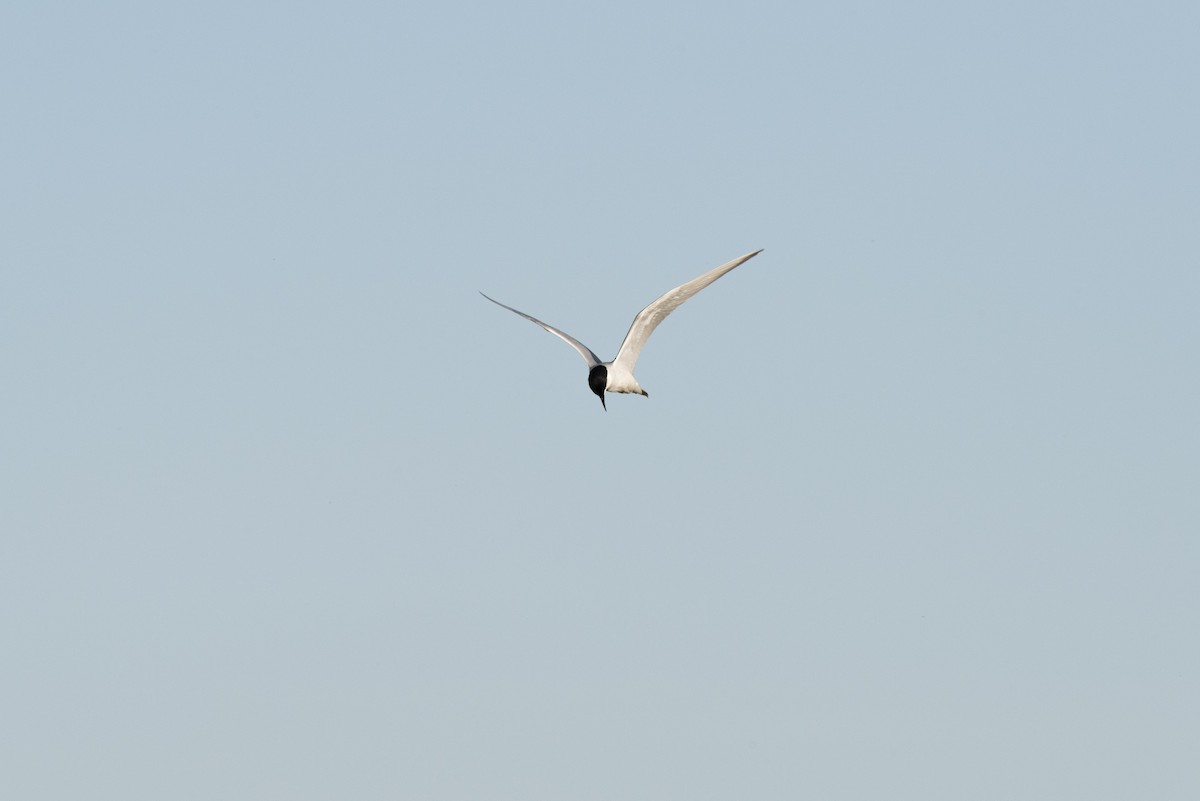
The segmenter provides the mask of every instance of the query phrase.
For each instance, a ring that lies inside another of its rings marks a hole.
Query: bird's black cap
[[[589,372],[588,381],[590,389],[599,397],[605,410],[606,410],[606,404],[604,394],[607,383],[607,368],[603,365],[598,365],[591,368]]]

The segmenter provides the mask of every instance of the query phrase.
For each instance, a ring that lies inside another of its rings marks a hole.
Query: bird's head
[[[607,368],[603,365],[598,365],[591,368],[589,372],[588,381],[591,391],[599,397],[605,410],[606,410],[606,404],[604,395],[607,382]]]

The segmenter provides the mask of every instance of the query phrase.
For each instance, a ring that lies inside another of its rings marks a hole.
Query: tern
[[[642,309],[635,317],[615,358],[607,362],[602,361],[594,352],[572,336],[525,313],[499,302],[480,292],[488,300],[532,322],[566,342],[580,354],[589,367],[588,384],[591,391],[599,397],[606,411],[605,392],[636,394],[648,397],[648,393],[639,384],[633,373],[638,358],[649,337],[668,315],[701,290],[762,251],[760,249],[723,264],[667,292]]]

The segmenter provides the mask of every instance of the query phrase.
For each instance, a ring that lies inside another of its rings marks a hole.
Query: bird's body
[[[606,371],[606,391],[615,393],[648,395],[630,371],[611,363],[605,363]]]
[[[702,289],[762,251],[760,249],[726,263],[664,294],[647,306],[635,317],[617,354],[612,361],[604,362],[583,344],[569,335],[533,317],[483,295],[487,299],[527,319],[562,339],[579,353],[589,367],[589,388],[599,396],[604,406],[604,392],[647,395],[633,374],[640,353],[650,335],[669,314]]]

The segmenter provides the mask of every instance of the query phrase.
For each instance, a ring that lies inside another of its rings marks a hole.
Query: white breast
[[[630,371],[610,363],[606,363],[607,375],[606,392],[622,393],[646,394]]]

